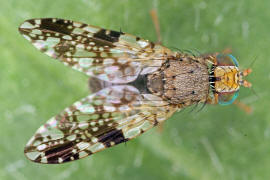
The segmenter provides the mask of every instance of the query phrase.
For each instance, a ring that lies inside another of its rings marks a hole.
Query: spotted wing
[[[161,122],[167,119],[177,109],[155,96],[148,94],[140,94],[135,87],[124,85],[122,86],[113,86],[102,90],[75,103],[70,107],[65,109],[62,113],[49,120],[45,125],[41,126],[27,144],[25,149],[25,153],[28,158],[34,162],[51,164],[68,162],[82,158],[107,148],[134,138]]]
[[[70,66],[75,69],[85,73],[90,76],[96,77],[100,79],[114,83],[126,83],[135,80],[138,74],[145,74],[157,70],[162,64],[166,60],[174,54],[170,50],[162,46],[126,33],[108,30],[93,26],[68,20],[49,18],[44,19],[33,19],[25,21],[19,28],[20,33],[37,48],[46,54],[54,58],[58,59],[66,65]]]

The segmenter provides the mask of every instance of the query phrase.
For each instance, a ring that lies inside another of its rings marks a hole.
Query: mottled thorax
[[[208,69],[206,65],[202,64],[195,60],[186,60],[180,59],[182,60],[167,61],[169,62],[165,63],[159,72],[156,72],[148,76],[148,84],[147,84],[149,91],[156,95],[158,95],[172,104],[177,104],[190,105],[194,103],[203,102],[207,100],[209,89],[209,76]]]

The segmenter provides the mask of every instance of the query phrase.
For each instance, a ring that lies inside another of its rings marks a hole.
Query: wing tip
[[[35,28],[35,19],[29,19],[27,20],[26,20],[19,25],[18,30],[21,31],[27,29],[31,29]]]
[[[40,157],[40,153],[36,151],[29,151],[29,148],[26,146],[24,150],[24,154],[26,157],[28,159],[33,162],[38,163],[43,163],[38,159],[42,159],[38,157]]]
[[[30,19],[26,20],[19,25],[18,30],[18,31],[22,33],[31,31],[33,29],[40,27],[40,25],[43,23],[41,22],[45,20],[49,20],[53,21],[53,20],[57,21],[59,19],[55,18],[32,18],[34,19]]]
[[[47,158],[44,154],[44,153],[36,151],[30,151],[29,152],[28,147],[25,147],[24,153],[26,157],[26,158],[35,163],[46,164],[59,164],[64,163],[69,161],[62,161],[61,163],[61,159],[58,158],[57,160],[55,159],[51,160]]]

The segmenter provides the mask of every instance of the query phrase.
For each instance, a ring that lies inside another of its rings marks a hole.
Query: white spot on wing
[[[63,159],[62,158],[58,158],[58,162],[61,163],[63,162]]]
[[[116,110],[117,109],[113,106],[104,106],[104,110],[108,112],[112,112]]]
[[[68,35],[66,35],[61,38],[68,40],[72,40],[72,37]]]
[[[97,143],[98,139],[96,137],[92,137],[91,140],[93,143]]]
[[[99,151],[105,148],[105,146],[101,143],[97,143],[93,145],[88,148],[88,150],[89,150],[94,153]]]
[[[42,157],[40,161],[42,163],[48,163],[47,158],[46,157]]]
[[[139,42],[138,40],[138,44],[143,48],[144,48],[148,45],[150,44],[146,41],[144,41],[140,40]]]
[[[25,35],[22,36],[29,41],[31,41],[31,38],[29,36]]]
[[[30,29],[35,28],[32,24],[26,21],[27,22],[25,22],[19,27],[25,29]]]
[[[77,144],[77,147],[81,150],[82,150],[88,147],[90,144],[85,142],[79,142],[81,143]]]
[[[44,144],[37,146],[37,149],[40,151],[44,150],[47,146]]]
[[[36,19],[35,22],[38,26],[39,25],[41,24],[41,20],[40,19]]]
[[[82,25],[80,23],[74,22],[73,21],[73,25],[76,27],[80,27]]]
[[[43,33],[41,31],[37,29],[33,29],[32,32],[32,33],[40,35]]]
[[[94,26],[87,26],[83,28],[84,30],[89,32],[92,33],[96,33],[101,29],[97,28],[93,27]]]

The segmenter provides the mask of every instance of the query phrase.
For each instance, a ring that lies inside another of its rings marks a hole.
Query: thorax
[[[209,74],[207,65],[203,64],[199,61],[190,59],[189,60],[181,59],[179,60],[171,60],[164,63],[162,67],[157,71],[147,76],[147,88],[152,94],[157,95],[161,97],[172,104],[182,104],[187,106],[195,103],[204,102],[207,100],[209,89]]]

